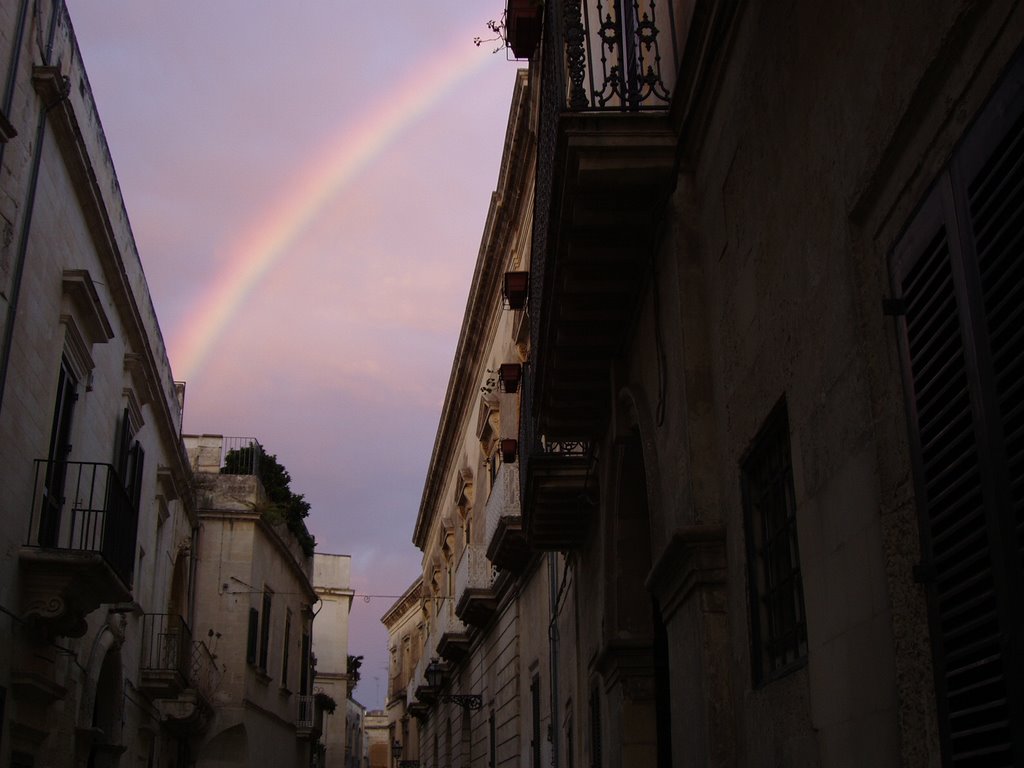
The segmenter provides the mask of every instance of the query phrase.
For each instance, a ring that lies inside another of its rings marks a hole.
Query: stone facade
[[[345,768],[362,768],[364,748],[363,734],[365,707],[351,697],[346,702],[346,734],[344,764]]]
[[[325,712],[320,743],[322,747],[319,764],[328,768],[344,768],[345,764],[347,727],[345,705],[349,692],[349,680],[347,668],[349,623],[353,592],[350,586],[351,558],[347,555],[325,554],[317,552],[314,556],[313,586],[320,601],[313,626],[312,644],[315,666],[314,692],[329,695],[336,705],[335,712]]]
[[[1019,183],[1012,165],[998,164],[1020,131],[1022,10],[1018,3],[916,2],[742,4],[712,1],[639,3],[645,18],[627,13],[614,40],[594,24],[594,2],[544,3],[544,35],[530,63],[537,82],[538,150],[530,290],[531,345],[521,433],[524,523],[532,546],[569,553],[568,598],[558,613],[559,637],[575,637],[575,665],[560,665],[559,738],[576,765],[768,766],[1013,765],[1024,761],[1024,696],[1015,646],[1021,639],[1021,602],[1009,596],[1022,577],[1016,426],[1006,382],[1016,377],[1021,353],[1005,335],[1000,301],[1020,302],[1020,247],[989,233],[1020,230],[1020,199],[1004,191]]]
[[[425,628],[422,595],[422,578],[418,578],[381,618],[388,632],[389,666],[389,679],[385,710],[388,716],[389,740],[392,744],[396,741],[403,746],[398,761],[419,761],[419,736],[418,721],[410,710],[409,687],[421,658],[424,641],[423,633]]]
[[[314,694],[311,648],[314,606],[319,599],[312,585],[313,558],[306,556],[284,522],[275,524],[264,488],[256,474],[261,452],[255,441],[245,441],[242,449],[249,459],[230,474],[221,473],[224,453],[222,437],[216,435],[184,436],[195,477],[197,511],[201,530],[196,571],[195,630],[213,644],[219,679],[212,698],[211,722],[195,752],[196,766],[246,766],[257,762],[278,766],[308,766],[323,728],[325,710]],[[324,568],[324,576],[342,576],[336,568]]]
[[[363,768],[390,768],[392,759],[390,753],[388,723],[386,713],[380,710],[371,710],[366,712],[363,718]]]
[[[63,3],[16,1],[0,5],[0,44],[4,101],[0,106],[0,489],[0,757],[1,765],[183,765],[195,733],[197,691],[190,667],[206,646],[190,633],[194,600],[191,578],[198,521],[189,492],[191,473],[179,438],[185,386],[174,381],[80,52]],[[157,700],[172,704],[173,712],[159,708]]]
[[[559,555],[529,551],[522,527],[518,450],[519,396],[515,387],[528,354],[528,320],[523,310],[506,308],[517,300],[504,289],[506,273],[527,273],[532,215],[532,171],[536,147],[531,130],[531,89],[525,69],[516,80],[500,174],[483,236],[462,329],[414,533],[414,542],[423,552],[418,624],[412,606],[384,618],[393,622],[394,652],[403,633],[422,646],[410,658],[418,660],[411,676],[397,675],[393,699],[408,702],[404,711],[417,718],[418,750],[411,755],[424,766],[513,765],[548,764],[555,756],[546,735],[552,726],[552,668],[558,652],[548,633],[553,602],[558,594],[564,561]],[[442,675],[439,687],[430,678],[431,666]]]
[[[738,4],[719,0],[622,4],[565,1],[507,4],[512,49],[530,58],[529,85],[517,83],[501,178],[487,223],[414,535],[423,556],[425,645],[408,700],[420,718],[420,765],[761,766],[1009,766],[1024,763],[1024,676],[1020,675],[1022,542],[1019,391],[1024,365],[1014,314],[1024,301],[1020,148],[1024,138],[1024,12],[1016,2]],[[517,530],[503,514],[480,542],[496,572],[484,583],[459,581],[461,563],[472,563],[480,514],[505,493],[516,498]],[[501,311],[501,273],[530,271],[525,310]],[[515,396],[497,389],[509,361],[524,364]],[[428,685],[430,656],[437,656],[444,681]],[[488,461],[509,437],[503,463]]]

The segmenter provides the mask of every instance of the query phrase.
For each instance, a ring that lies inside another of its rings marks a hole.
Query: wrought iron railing
[[[222,437],[221,473],[237,475],[259,475],[260,462],[263,455],[262,445],[253,437]]]
[[[564,0],[565,100],[571,111],[602,110],[628,111],[664,110],[669,107],[675,82],[679,51],[672,0]]]
[[[103,463],[36,460],[33,497],[30,515],[27,545],[50,549],[101,554],[126,587],[132,586],[138,517],[138,509],[131,501],[122,481],[112,465]]]
[[[488,546],[493,539],[503,518],[515,518],[521,516],[519,480],[519,470],[520,462],[501,464],[484,508],[485,526],[485,541]]]
[[[191,649],[189,676],[189,683],[208,701],[212,701],[213,694],[219,685],[221,672],[216,663],[216,659],[204,641],[193,641]]]
[[[182,685],[188,685],[190,681],[192,662],[192,632],[187,624],[179,614],[144,614],[143,619],[141,665],[142,672],[169,672],[178,674]]]
[[[456,603],[470,589],[486,590],[492,587],[496,575],[494,566],[487,558],[483,547],[477,544],[467,544],[462,551],[455,573],[455,589]]]
[[[311,694],[305,694],[297,696],[297,703],[298,707],[296,721],[296,727],[310,729],[313,727],[315,718],[315,696]]]

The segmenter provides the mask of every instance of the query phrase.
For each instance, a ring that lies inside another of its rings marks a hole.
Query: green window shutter
[[[246,659],[249,664],[255,664],[257,659],[257,646],[259,622],[259,611],[255,608],[250,608],[249,613],[247,647],[247,654]]]
[[[904,305],[901,339],[922,544],[922,574],[927,591],[940,732],[945,764],[951,767],[1024,765],[1024,607],[1019,598],[1024,562],[1022,499],[1024,479],[1024,61],[1019,60],[967,135],[892,253],[892,286]]]

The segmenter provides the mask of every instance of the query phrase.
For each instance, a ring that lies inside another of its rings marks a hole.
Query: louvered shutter
[[[923,556],[922,571],[927,585],[944,764],[950,767],[1024,765],[1024,682],[1021,678],[1022,605],[1021,600],[1021,492],[1024,433],[1024,315],[1024,261],[1021,234],[1024,230],[1024,179],[1021,126],[1020,81],[1011,75],[979,118],[895,249],[892,260],[893,287],[905,306],[901,338],[915,468]]]

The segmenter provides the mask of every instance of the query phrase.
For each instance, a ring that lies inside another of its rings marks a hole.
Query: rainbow
[[[323,151],[310,158],[283,196],[252,220],[252,224],[227,249],[228,258],[187,314],[185,324],[175,336],[170,355],[177,375],[188,380],[197,374],[226,328],[259,283],[287,253],[289,247],[314,223],[321,211],[404,132],[455,87],[499,58],[484,46],[479,48],[470,43],[471,35],[458,38],[447,47],[447,52],[425,65],[418,65],[354,125],[346,124]]]

